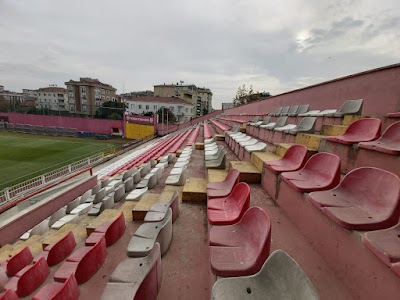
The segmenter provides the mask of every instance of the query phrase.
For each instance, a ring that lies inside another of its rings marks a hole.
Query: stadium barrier
[[[7,188],[0,192],[0,210],[5,205],[19,198],[27,195],[31,193],[35,190],[45,186],[51,183],[75,172],[77,172],[92,166],[102,161],[104,157],[104,153],[99,153],[92,156],[70,164],[68,165],[33,178],[8,188]]]
[[[0,131],[15,132],[19,133],[36,134],[56,136],[62,136],[77,137],[78,133],[76,128],[57,127],[51,126],[44,126],[24,124],[3,122],[0,122]]]

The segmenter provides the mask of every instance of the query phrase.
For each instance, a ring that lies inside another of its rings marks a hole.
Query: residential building
[[[37,90],[23,89],[23,101],[22,106],[36,107],[37,106],[38,96],[38,92]]]
[[[154,95],[162,97],[178,97],[193,104],[196,108],[193,113],[193,117],[200,116],[212,111],[212,93],[210,89],[206,88],[200,88],[194,85],[185,85],[177,83],[176,85],[174,84],[166,85],[166,84],[154,86]]]
[[[183,123],[192,119],[194,111],[194,105],[182,99],[175,97],[167,97],[147,96],[142,97],[122,97],[122,101],[127,104],[126,112],[129,114],[142,114],[151,112],[154,114],[156,114],[160,108],[164,107],[169,109],[176,117],[178,122]]]
[[[109,101],[117,101],[116,92],[116,88],[112,87],[111,85],[100,82],[98,79],[86,78],[80,78],[79,82],[71,80],[65,83],[67,87],[68,93],[68,97],[69,111],[72,113],[87,115],[94,115],[97,109],[101,107],[102,103]]]
[[[121,96],[132,97],[139,97],[150,96],[154,96],[154,92],[149,90],[145,90],[147,91],[137,91],[121,94]]]
[[[68,111],[68,96],[67,89],[61,87],[53,86],[49,86],[51,87],[39,88],[37,91],[37,99],[36,106],[38,109],[42,109],[46,108],[55,111]]]
[[[230,109],[234,107],[234,103],[222,103],[222,110],[225,110]]]
[[[15,108],[15,106],[21,104],[23,101],[24,100],[23,95],[22,93],[18,93],[13,91],[9,91],[4,89],[4,86],[0,85],[0,96],[2,96],[6,102],[7,101],[13,107]]]

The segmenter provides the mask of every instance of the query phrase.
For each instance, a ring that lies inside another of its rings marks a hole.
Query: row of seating
[[[205,140],[204,143],[205,166],[209,169],[225,169],[226,163],[226,156],[227,152],[225,151],[223,146],[216,143],[215,139],[211,139],[209,140]]]
[[[171,192],[171,197],[167,202],[154,204],[147,213],[144,219],[145,222],[138,228],[128,244],[127,251],[128,258],[122,261],[114,270],[102,294],[101,299],[115,299],[116,295],[122,299],[156,299],[161,286],[162,279],[161,266],[161,256],[167,252],[172,241],[172,225],[179,215],[179,202],[178,191]]]
[[[191,146],[196,143],[198,135],[199,135],[200,130],[200,126],[199,124],[193,132],[186,145],[187,146]]]
[[[165,183],[166,185],[179,186],[183,186],[186,182],[188,177],[188,173],[187,166],[190,161],[191,156],[193,151],[193,146],[189,147],[187,147],[183,149],[173,168],[170,173],[170,174],[167,178]]]
[[[216,120],[211,120],[211,122],[214,126],[215,127],[217,132],[221,134],[222,133],[231,129],[231,126],[230,126],[223,124],[220,122]]]
[[[209,139],[213,136],[212,135],[211,131],[209,127],[209,123],[205,121],[203,125],[203,131],[204,129],[203,135],[204,133],[204,139]]]
[[[239,158],[241,160],[250,161],[251,155],[252,152],[256,152],[265,151],[267,147],[267,144],[256,139],[251,137],[251,136],[244,133],[238,132],[227,132],[225,136],[225,140],[228,145]]]
[[[228,174],[224,182],[208,183],[207,188],[207,194],[208,198],[207,205],[208,220],[212,225],[209,234],[210,260],[212,271],[218,276],[229,277],[222,279],[218,279],[212,290],[213,299],[242,299],[243,295],[253,295],[264,298],[274,297],[275,298],[284,299],[288,292],[284,287],[293,285],[297,287],[296,291],[291,290],[296,299],[318,299],[318,295],[310,281],[297,263],[289,256],[282,251],[273,254],[271,260],[267,259],[270,253],[271,233],[271,222],[266,212],[258,207],[250,207],[250,187],[245,183],[239,183],[239,172],[233,168]],[[282,276],[274,276],[269,282],[257,283],[273,270],[268,270],[272,259],[272,265],[278,264],[281,271],[276,273]],[[284,256],[284,261],[276,261],[276,255]]]

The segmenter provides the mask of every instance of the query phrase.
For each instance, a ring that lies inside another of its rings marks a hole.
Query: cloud
[[[252,85],[257,91],[268,91],[275,94],[368,69],[398,62],[400,2],[393,0],[382,0],[378,2],[371,0],[343,0],[327,3],[315,0],[248,1],[206,0],[200,1],[156,0],[150,1],[128,0],[109,1],[103,0],[60,0],[56,1],[46,0],[0,0],[0,84],[9,89],[36,88],[53,84],[63,85],[66,80],[88,76],[95,77],[116,87],[118,92],[151,89],[154,84],[177,82],[181,80],[202,87],[209,87],[213,92],[214,108],[220,108],[221,102],[230,102],[241,84]]]

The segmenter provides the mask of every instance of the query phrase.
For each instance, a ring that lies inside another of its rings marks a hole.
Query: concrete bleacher
[[[400,293],[399,230],[400,204],[399,154],[399,117],[388,103],[386,113],[380,108],[374,113],[367,92],[352,93],[336,102],[324,98],[312,101],[306,89],[293,99],[287,95],[235,108],[221,115],[149,143],[95,172],[97,177],[90,187],[50,214],[53,225],[67,217],[72,219],[56,229],[49,228],[44,232],[35,230],[27,239],[1,245],[0,259],[4,260],[25,251],[26,256],[18,268],[33,267],[32,260],[47,272],[41,257],[51,258],[59,245],[67,244],[66,251],[57,256],[55,265],[48,260],[48,277],[35,279],[28,291],[15,290],[22,295],[29,292],[38,299],[47,293],[54,294],[69,291],[77,298],[88,299],[131,298],[143,296],[144,290],[148,299],[242,299],[248,296],[276,299],[396,299]],[[280,130],[273,130],[279,118],[292,125]],[[96,252],[95,266],[85,266],[85,256],[91,257]],[[71,215],[72,211],[83,204],[94,206],[89,211],[86,207]],[[339,82],[326,83],[336,90]],[[97,204],[102,204],[95,213],[90,214]],[[352,139],[361,133],[366,139]],[[324,87],[310,87],[317,91]]]

